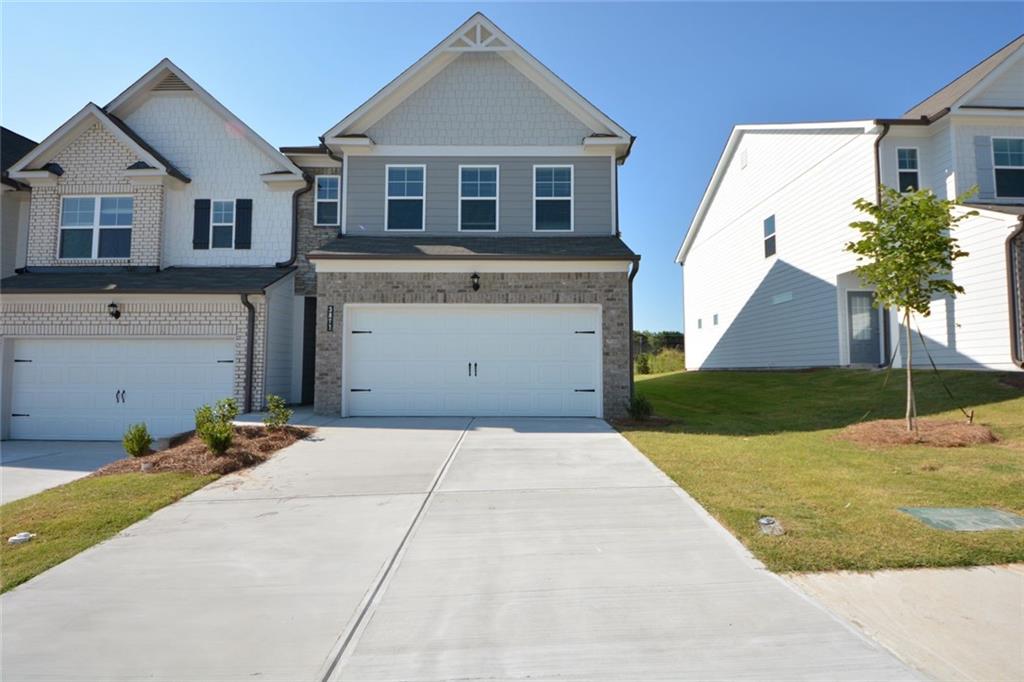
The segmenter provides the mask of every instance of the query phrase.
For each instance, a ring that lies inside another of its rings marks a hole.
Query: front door
[[[880,335],[879,312],[873,305],[874,296],[872,292],[864,291],[850,291],[848,295],[849,342],[850,364],[864,364],[881,365],[880,348]]]

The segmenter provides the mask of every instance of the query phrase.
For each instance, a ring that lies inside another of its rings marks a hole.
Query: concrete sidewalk
[[[0,504],[32,495],[52,487],[64,484],[85,476],[106,464],[125,456],[120,442],[52,441],[3,441],[0,445]]]

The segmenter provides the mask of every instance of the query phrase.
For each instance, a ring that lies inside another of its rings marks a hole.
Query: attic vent
[[[170,73],[152,89],[154,91],[189,91],[192,89],[175,74]]]

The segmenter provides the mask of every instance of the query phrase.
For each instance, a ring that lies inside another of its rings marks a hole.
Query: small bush
[[[267,414],[264,420],[265,427],[269,431],[277,431],[287,425],[294,412],[286,406],[285,401],[282,397],[272,394],[267,396]]]
[[[651,417],[653,413],[653,407],[650,401],[645,395],[637,393],[631,399],[627,407],[628,414],[635,420],[640,421],[644,421]]]
[[[137,423],[129,426],[125,432],[122,441],[124,450],[129,456],[136,457],[140,457],[149,453],[153,439],[149,432],[145,423]]]
[[[238,409],[237,402],[232,398],[227,398],[218,401],[213,407],[209,405],[203,405],[195,410],[195,416],[196,434],[214,454],[223,454],[231,446],[234,435],[233,420],[238,416]]]
[[[685,356],[684,352],[673,348],[665,348],[650,358],[650,363],[651,373],[658,374],[685,370]]]
[[[228,422],[210,422],[205,424],[202,431],[197,432],[200,438],[210,451],[215,454],[220,455],[226,452],[230,447],[233,441],[234,435],[234,427],[232,423]]]
[[[637,355],[635,364],[636,368],[636,373],[640,375],[646,375],[651,373],[651,359],[649,354],[642,353]]]

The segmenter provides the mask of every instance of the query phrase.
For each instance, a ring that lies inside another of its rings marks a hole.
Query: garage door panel
[[[346,335],[346,387],[372,390],[346,394],[348,413],[354,416],[391,415],[598,416],[601,361],[599,308],[587,306],[504,305],[459,306],[453,305],[382,306],[376,307],[357,306],[346,311],[349,329],[363,333]]]
[[[119,440],[128,424],[144,422],[156,438],[192,429],[194,408],[233,394],[234,366],[222,360],[233,360],[234,344],[231,339],[15,339],[15,359],[31,359],[31,362],[15,362],[12,367],[11,438]]]

